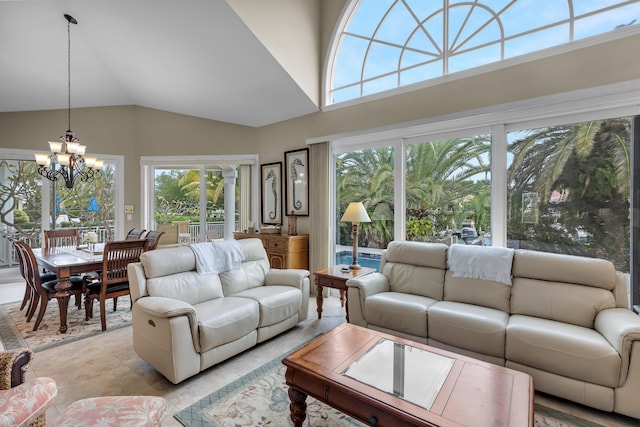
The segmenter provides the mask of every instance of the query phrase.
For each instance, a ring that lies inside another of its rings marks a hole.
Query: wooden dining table
[[[33,249],[34,254],[39,265],[41,267],[56,274],[58,278],[58,283],[55,287],[57,293],[54,295],[58,302],[60,317],[60,325],[59,329],[60,333],[66,333],[67,329],[67,316],[69,300],[71,295],[70,290],[72,286],[69,280],[70,276],[78,274],[101,270],[103,261],[103,257],[100,244],[94,251],[90,251],[86,248],[80,247],[76,248],[72,247],[58,247],[46,249],[39,248]]]

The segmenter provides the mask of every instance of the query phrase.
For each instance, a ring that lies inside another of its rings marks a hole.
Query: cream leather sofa
[[[271,270],[262,242],[258,239],[238,240],[245,258],[240,268],[218,274],[200,275],[196,270],[196,257],[189,245],[145,252],[138,263],[129,264],[128,270],[133,304],[132,309],[133,343],[135,352],[175,385],[203,370],[293,327],[307,318],[309,293],[309,272],[305,270]]]
[[[515,249],[512,256],[511,283],[507,284],[489,280],[455,277],[448,267],[448,249],[446,245],[397,241],[390,243],[381,260],[380,272],[348,280],[349,322],[456,352],[528,373],[534,378],[534,389],[603,410],[640,418],[640,317],[629,310],[626,284],[623,274],[616,272],[612,263],[604,260]]]

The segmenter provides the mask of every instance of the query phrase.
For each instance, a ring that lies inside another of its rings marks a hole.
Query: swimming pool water
[[[358,252],[358,264],[364,267],[374,268],[379,271],[380,261],[381,256],[377,254],[366,253],[362,253]],[[349,265],[353,263],[352,251],[341,251],[336,253],[336,265],[340,264],[344,264]]]

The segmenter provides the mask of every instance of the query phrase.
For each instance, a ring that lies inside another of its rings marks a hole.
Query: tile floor
[[[325,299],[323,317],[318,321],[314,297],[310,300],[309,318],[291,330],[238,355],[176,385],[172,384],[137,356],[131,346],[132,336],[131,327],[119,329],[37,353],[28,372],[28,376],[47,376],[56,379],[58,390],[55,404],[47,413],[48,419],[53,419],[72,402],[85,397],[112,395],[161,395],[170,403],[162,425],[168,427],[182,425],[173,418],[173,414],[276,357],[282,354],[283,349],[292,348],[301,343],[344,322],[344,311],[337,296],[337,291],[333,290],[334,294]],[[606,426],[639,426],[639,421],[598,411],[548,396],[536,394],[536,402],[574,414]],[[22,300],[24,285],[17,269],[0,269],[0,304]]]

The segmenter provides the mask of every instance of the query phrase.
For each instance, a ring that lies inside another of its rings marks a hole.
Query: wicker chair
[[[180,245],[191,244],[191,237],[189,227],[189,221],[182,220],[180,221],[172,221],[172,224],[176,224],[178,227],[178,240]]]
[[[178,225],[174,224],[158,224],[158,230],[164,233],[160,238],[158,242],[157,248],[162,248],[178,246],[179,243],[178,238]]]
[[[44,426],[46,422],[46,410],[52,406],[57,393],[56,383],[52,378],[41,377],[25,380],[26,372],[32,361],[33,353],[28,349],[17,349],[13,350],[0,351],[0,426]]]

